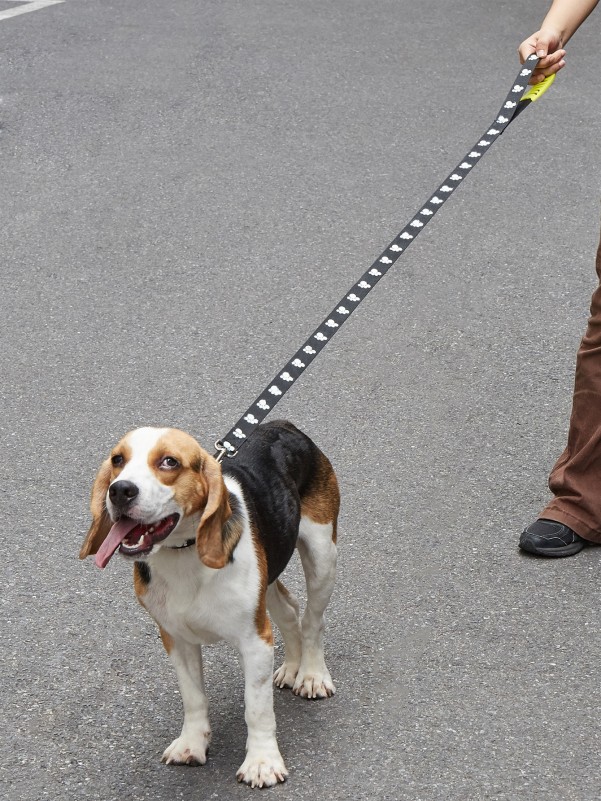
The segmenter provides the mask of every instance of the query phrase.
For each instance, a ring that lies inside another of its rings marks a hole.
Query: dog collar
[[[195,544],[196,543],[196,539],[190,539],[181,545],[175,546],[168,546],[168,549],[174,550],[183,549],[191,546]]]

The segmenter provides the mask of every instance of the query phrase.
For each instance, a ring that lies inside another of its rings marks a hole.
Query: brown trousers
[[[577,355],[573,401],[567,447],[555,465],[549,477],[549,486],[555,497],[541,513],[540,517],[558,521],[568,526],[582,537],[590,541],[601,543],[601,241],[596,258],[596,270],[600,282],[592,297],[590,315],[586,332],[583,338]]]

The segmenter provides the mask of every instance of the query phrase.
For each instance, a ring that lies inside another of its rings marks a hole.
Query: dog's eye
[[[123,465],[125,460],[123,456],[118,454],[113,456],[112,455],[111,462],[114,467],[119,467]]]
[[[163,469],[172,470],[181,466],[178,460],[173,457],[169,456],[165,456],[159,464],[159,468]]]

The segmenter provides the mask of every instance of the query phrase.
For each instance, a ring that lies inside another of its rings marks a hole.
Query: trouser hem
[[[580,518],[575,515],[562,504],[555,499],[540,513],[539,518],[549,519],[564,524],[573,530],[581,537],[586,540],[597,544],[601,544],[601,532],[592,527]]]

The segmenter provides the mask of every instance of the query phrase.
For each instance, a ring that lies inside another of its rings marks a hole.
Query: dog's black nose
[[[109,498],[114,505],[119,508],[124,508],[134,500],[139,495],[139,489],[133,482],[125,480],[119,480],[112,483],[109,488]]]

